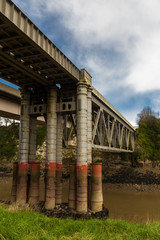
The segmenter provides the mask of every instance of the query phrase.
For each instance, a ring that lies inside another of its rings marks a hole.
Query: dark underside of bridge
[[[10,21],[0,12],[0,77],[21,87],[26,88],[30,88],[43,87],[55,84],[65,84],[76,83],[77,79],[72,76],[68,71],[59,64],[45,51],[23,32],[15,25]],[[61,56],[61,52],[59,51],[58,57]],[[66,57],[65,59],[66,63],[68,61]],[[63,58],[65,57],[63,54]]]

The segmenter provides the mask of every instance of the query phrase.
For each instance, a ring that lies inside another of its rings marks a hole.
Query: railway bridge
[[[4,90],[4,86],[0,84],[0,112],[1,116],[9,116],[10,113],[15,119],[20,118],[20,129],[18,163],[14,163],[14,173],[12,195],[12,200],[25,205],[26,201],[32,204],[38,203],[38,195],[39,163],[35,160],[36,144],[36,124],[39,117],[43,118],[47,128],[46,170],[45,185],[45,209],[54,209],[55,204],[61,204],[62,198],[62,148],[76,148],[76,162],[71,162],[70,167],[69,207],[83,213],[88,211],[88,207],[93,211],[101,211],[103,203],[102,188],[102,167],[101,162],[92,162],[92,151],[134,152],[134,135],[135,129],[92,85],[92,76],[84,69],[79,70],[38,28],[11,0],[0,0],[0,77],[20,87],[20,93],[16,90]],[[13,109],[20,108],[14,113],[10,110],[4,109],[4,101],[9,105],[14,103]],[[70,144],[74,138],[76,140],[74,145]],[[92,176],[88,177],[89,168]],[[28,180],[28,170],[30,174],[30,180]]]

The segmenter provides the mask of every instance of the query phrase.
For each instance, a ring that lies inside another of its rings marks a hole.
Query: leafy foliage
[[[17,155],[18,151],[19,139],[19,123],[9,119],[4,118],[0,118],[0,160],[7,159],[5,160],[10,160],[14,159]],[[41,146],[43,143],[46,137],[46,127],[44,126],[39,126],[41,127],[37,127],[37,148]]]
[[[155,113],[148,107],[146,109],[145,107],[139,115],[138,114],[139,121],[138,119],[139,126],[136,132],[136,140],[137,144],[136,153],[143,159],[156,160],[160,160],[160,120],[157,118]]]
[[[3,126],[5,125],[0,126],[0,160],[6,159],[8,160],[13,159],[18,151],[18,144],[19,128],[19,124],[15,122],[12,122],[11,124],[7,126],[8,125]]]

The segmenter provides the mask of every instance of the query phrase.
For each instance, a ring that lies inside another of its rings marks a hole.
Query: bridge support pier
[[[37,119],[36,115],[31,115],[30,118],[30,128],[29,147],[29,165],[28,184],[28,203],[31,205],[37,204],[39,200],[39,185],[40,169],[40,165],[37,161],[36,163],[36,129]]]
[[[55,86],[51,86],[48,93],[47,112],[47,153],[46,170],[46,174],[45,185],[46,183],[45,190],[45,208],[49,210],[50,210],[54,209],[55,205],[55,188],[56,168],[56,146],[57,126],[57,115],[56,111],[57,95],[57,87]]]
[[[63,135],[62,120],[62,116],[59,112],[57,115],[57,141],[56,158],[56,180],[55,197],[55,203],[57,204],[61,204],[62,202],[62,139]]]
[[[87,91],[88,89],[87,94],[87,126],[88,130],[87,128],[88,138],[88,208],[91,209],[91,192],[92,188],[91,183],[91,172],[92,156],[92,93],[91,80],[90,76],[88,76],[89,78],[89,85]]]
[[[91,124],[90,111],[91,106],[90,99],[90,94],[88,94],[88,87],[90,83],[91,85],[91,76],[83,69],[82,68],[80,75],[80,81],[77,85],[77,194],[76,198],[77,204],[76,208],[77,212],[83,212],[83,213],[87,212],[88,208],[88,183],[87,179],[88,173],[88,161],[90,164],[91,160],[91,148],[90,129]],[[88,131],[88,126],[89,128],[89,134]]]
[[[88,170],[87,155],[88,150],[87,139],[87,83],[81,81],[78,83],[77,90],[77,200],[77,204],[76,208],[77,212],[87,212],[88,203],[87,202],[87,192],[88,194],[87,187],[87,174]]]
[[[17,203],[19,203],[23,205],[26,203],[27,197],[27,184],[28,164],[29,144],[29,129],[30,119],[29,112],[30,96],[29,92],[27,90],[23,89],[21,92],[21,108],[20,123],[20,127],[19,146],[19,153],[18,168],[17,187],[17,194],[16,199]]]

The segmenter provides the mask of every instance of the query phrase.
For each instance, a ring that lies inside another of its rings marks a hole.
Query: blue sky
[[[84,68],[92,75],[93,86],[130,122],[135,126],[137,114],[146,106],[149,106],[158,113],[160,104],[160,24],[160,13],[159,15],[160,4],[159,0],[93,0],[13,0],[22,10],[55,44],[79,69]]]

